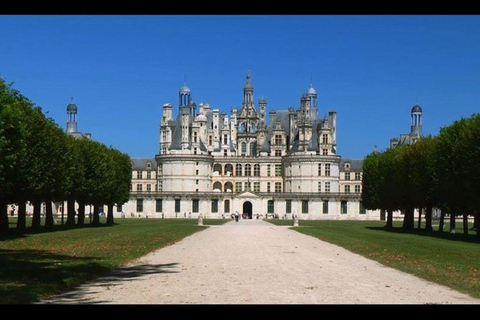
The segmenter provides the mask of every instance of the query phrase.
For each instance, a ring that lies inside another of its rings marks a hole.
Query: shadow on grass
[[[428,231],[424,229],[420,229],[416,228],[412,230],[406,230],[401,227],[388,228],[384,226],[382,227],[366,227],[367,229],[379,231],[383,231],[395,233],[412,234],[422,236],[426,236],[430,237],[455,241],[459,241],[471,243],[476,243],[480,244],[480,240],[476,234],[476,231],[468,230],[473,233],[466,235],[463,233],[463,229],[459,232],[458,228],[456,233],[451,233],[448,231],[440,231],[436,230]]]
[[[43,251],[35,250],[0,250],[0,297],[0,304],[27,304],[36,301],[42,296],[52,293],[58,293],[72,287],[81,282],[104,273],[109,270],[95,261],[95,258],[75,257]]]
[[[141,277],[149,274],[167,272],[172,272],[167,269],[174,267],[175,263],[164,265],[144,265],[120,268],[113,271],[99,262],[98,258],[84,257],[77,257],[36,250],[0,250],[0,297],[0,304],[31,304],[42,300],[43,298],[64,293],[86,282],[97,279],[99,285],[115,285],[122,281]],[[72,294],[65,294],[70,299],[81,301],[82,297],[82,291]]]
[[[0,241],[16,239],[17,238],[21,238],[27,235],[46,233],[56,232],[69,231],[74,229],[87,228],[96,228],[111,227],[117,225],[116,223],[112,224],[101,223],[97,225],[94,225],[87,223],[81,226],[77,226],[55,225],[50,228],[43,226],[37,229],[30,226],[25,229],[26,230],[21,231],[16,228],[16,223],[10,222],[7,230],[0,233]]]
[[[87,295],[96,292],[95,287],[107,287],[108,290],[113,286],[119,285],[125,282],[152,274],[163,273],[175,273],[178,271],[171,271],[170,268],[174,268],[178,263],[171,263],[167,264],[147,265],[139,265],[128,267],[124,267],[117,269],[102,277],[95,280],[94,283],[88,283],[75,289],[75,290],[61,294],[41,302],[43,304],[60,304],[64,303],[69,304],[75,303],[86,304],[100,304],[108,302],[106,301],[91,301]]]

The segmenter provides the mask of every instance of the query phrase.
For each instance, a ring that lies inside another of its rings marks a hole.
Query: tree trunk
[[[34,208],[33,209],[32,225],[32,229],[37,230],[39,229],[41,224],[40,222],[41,216],[40,217],[41,205],[41,201],[39,200],[34,200],[32,203]]]
[[[5,233],[7,232],[9,227],[8,218],[8,212],[7,205],[6,201],[2,200],[0,200],[0,234]]]
[[[464,235],[468,235],[468,215],[469,214],[465,213],[463,215],[463,229]]]
[[[427,206],[425,214],[425,230],[431,232],[429,231],[433,231],[432,224],[432,215],[433,207],[431,206]]]
[[[67,219],[65,224],[67,228],[71,228],[75,227],[75,201],[73,198],[69,198],[67,201]]]
[[[45,221],[45,228],[50,229],[52,229],[54,224],[53,214],[52,203],[51,199],[49,199],[44,203],[46,204]]]
[[[77,226],[79,227],[83,227],[84,226],[85,218],[85,203],[80,201],[79,203],[78,216]]]
[[[477,239],[480,239],[480,232],[479,225],[480,221],[479,216],[478,218],[479,213],[477,210],[474,214],[474,228],[476,232],[476,235]]]
[[[111,225],[115,224],[114,223],[114,219],[113,212],[114,206],[113,204],[109,204],[108,207],[107,219],[106,224]]]
[[[404,217],[403,226],[402,228],[405,230],[410,231],[414,229],[414,208],[406,208]]]
[[[24,201],[19,201],[18,206],[18,211],[17,226],[17,230],[21,232],[24,232],[26,229],[26,202]]]
[[[100,205],[98,204],[94,204],[93,220],[92,225],[97,226],[100,224],[99,217],[99,213]]]
[[[417,229],[421,229],[421,223],[422,211],[425,210],[421,207],[419,208],[418,209],[419,213],[418,218]]]
[[[438,230],[439,232],[443,232],[444,227],[445,211],[444,209],[441,209],[440,219],[439,222],[439,226]]]
[[[380,212],[380,219],[381,221],[385,221],[385,209],[381,209]]]
[[[455,232],[456,234],[456,228],[455,224],[456,220],[456,215],[455,217],[456,210],[452,210],[450,214],[450,233],[454,234]]]
[[[393,210],[389,209],[387,211],[387,219],[386,228],[390,229],[393,228]]]

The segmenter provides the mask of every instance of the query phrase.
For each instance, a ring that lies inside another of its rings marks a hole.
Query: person
[[[239,218],[239,213],[237,212],[235,212],[235,221],[238,222]]]

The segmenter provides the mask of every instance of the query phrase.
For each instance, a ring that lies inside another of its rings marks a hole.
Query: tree
[[[12,84],[6,84],[5,80],[0,77],[0,178],[0,233],[5,232],[8,228],[8,219],[7,204],[17,201],[19,195],[17,192],[19,186],[23,184],[24,173],[21,169],[21,164],[27,155],[25,114],[23,112],[24,108],[30,107],[31,103],[16,90],[12,88]]]

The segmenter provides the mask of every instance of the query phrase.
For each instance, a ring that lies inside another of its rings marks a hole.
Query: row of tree
[[[94,205],[93,224],[99,224],[99,207],[108,204],[107,223],[113,224],[113,205],[128,202],[131,177],[131,164],[129,156],[117,150],[90,139],[77,139],[63,131],[54,121],[43,114],[42,109],[0,78],[0,234],[9,228],[7,204],[17,204],[18,208],[17,230],[26,230],[26,203],[30,202],[33,206],[32,228],[40,228],[41,203],[46,203],[45,218],[45,228],[51,228],[54,224],[52,202],[68,201],[68,214],[66,222],[67,226],[84,225],[85,205]],[[79,205],[77,223],[75,219],[75,200]]]
[[[392,227],[392,221],[393,211],[400,210],[404,213],[403,228],[409,230],[414,229],[414,210],[419,209],[418,229],[420,228],[421,213],[425,211],[425,230],[432,231],[432,213],[434,209],[441,209],[439,231],[443,231],[445,214],[450,214],[450,231],[455,233],[455,220],[457,216],[463,216],[463,233],[468,234],[468,217],[473,216],[476,227],[480,210],[480,114],[475,114],[468,118],[463,118],[454,122],[450,126],[442,127],[437,137],[428,136],[412,144],[389,148],[382,152],[373,152],[365,157],[363,164],[362,194],[364,206],[369,209],[379,209],[387,212],[387,227]],[[476,234],[480,239],[480,231]]]

